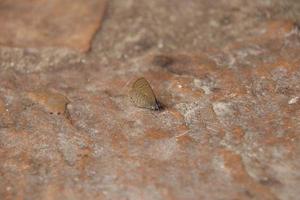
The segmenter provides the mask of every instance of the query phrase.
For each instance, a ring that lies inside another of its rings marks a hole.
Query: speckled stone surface
[[[94,199],[164,200],[233,199],[297,200],[300,195],[300,56],[300,2],[296,0],[251,1],[213,1],[197,0],[181,1],[135,0],[121,1],[113,0],[108,3],[107,12],[100,30],[93,41],[91,51],[85,54],[59,47],[19,48],[0,47],[0,199],[10,200],[21,199],[39,200]],[[159,112],[135,107],[129,100],[127,95],[131,84],[137,77],[145,77],[150,83],[159,101],[164,104],[165,109]]]

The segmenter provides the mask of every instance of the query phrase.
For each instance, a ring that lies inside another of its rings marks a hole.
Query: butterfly
[[[145,108],[153,110],[160,110],[163,108],[162,107],[158,100],[157,100],[155,95],[149,83],[145,78],[141,77],[142,78],[139,78],[133,83],[131,88],[129,92],[129,96],[132,103],[136,106],[141,108]]]

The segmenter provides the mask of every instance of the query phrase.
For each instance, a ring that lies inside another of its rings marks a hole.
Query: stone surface
[[[92,51],[85,55],[62,49],[20,49],[0,48],[0,176],[0,199],[145,199],[266,199],[295,200],[299,198],[300,170],[300,33],[298,24],[300,20],[300,4],[298,0],[248,1],[239,0],[214,2],[205,0],[175,1],[121,1],[113,0],[109,2],[106,19],[92,44]],[[127,98],[131,82],[142,75],[149,81],[157,97],[166,108],[159,112],[136,108]],[[56,113],[68,111],[68,117]]]
[[[15,1],[5,0],[0,1],[0,22],[1,26],[0,39],[0,45],[15,47],[23,47],[27,48],[34,47],[61,47],[70,48],[84,52],[89,50],[91,40],[97,29],[99,28],[106,4],[106,0],[89,0],[91,1],[76,0],[13,0]]]

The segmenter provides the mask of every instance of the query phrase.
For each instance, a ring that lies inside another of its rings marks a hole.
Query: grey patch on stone
[[[213,103],[213,109],[217,116],[222,117],[229,115],[231,115],[233,112],[232,108],[232,104],[231,103],[221,102],[217,102]]]
[[[172,157],[175,152],[177,148],[176,147],[176,141],[173,137],[172,139],[167,139],[160,141],[157,142],[151,145],[148,151],[149,155],[154,159],[161,160],[168,160]]]
[[[296,97],[294,97],[289,100],[288,104],[294,104],[298,102],[299,98],[298,96]]]
[[[69,138],[63,133],[59,133],[58,136],[59,149],[63,155],[64,158],[69,165],[74,165],[77,159],[78,146],[77,145],[73,140]]]

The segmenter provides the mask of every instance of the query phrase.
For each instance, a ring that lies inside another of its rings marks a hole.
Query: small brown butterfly
[[[145,108],[153,110],[159,110],[162,108],[160,104],[157,100],[153,91],[149,83],[144,77],[137,79],[133,84],[130,91],[129,90],[129,95],[130,99],[134,105],[135,104],[138,107]]]

